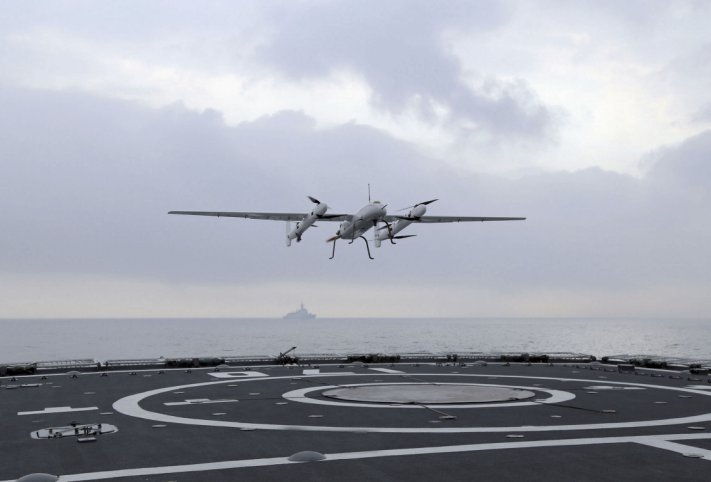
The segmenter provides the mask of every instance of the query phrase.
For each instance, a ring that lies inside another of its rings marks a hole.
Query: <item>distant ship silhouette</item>
[[[315,319],[316,315],[312,313],[308,312],[308,311],[304,306],[302,302],[300,305],[300,309],[296,311],[288,313],[282,319],[293,320],[306,320]]]

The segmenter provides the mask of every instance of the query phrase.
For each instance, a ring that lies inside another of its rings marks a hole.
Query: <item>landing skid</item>
[[[366,245],[367,253],[370,260],[374,260],[374,259],[371,254],[368,241],[365,237],[361,235],[359,238],[363,239]],[[338,240],[333,240],[332,254],[329,259],[334,259],[335,255],[336,241]],[[355,238],[350,240],[349,244],[353,244],[355,240]]]
[[[369,259],[374,260],[374,259],[371,255],[371,254],[368,241],[367,240],[363,235],[359,236],[365,242]]]

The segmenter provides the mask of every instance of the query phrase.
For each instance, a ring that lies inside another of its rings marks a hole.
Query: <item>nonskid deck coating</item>
[[[535,393],[527,390],[471,384],[439,384],[422,382],[418,383],[408,383],[378,384],[340,387],[321,392],[324,397],[351,401],[396,404],[411,404],[418,405],[488,403],[508,402],[533,397]]]
[[[75,379],[65,375],[23,377],[12,383],[3,378],[1,386],[41,383],[41,386],[0,390],[4,427],[0,442],[0,481],[12,480],[34,471],[62,475],[61,480],[263,480],[296,476],[311,480],[470,480],[475,473],[477,478],[559,480],[562,473],[576,473],[576,480],[707,480],[711,451],[704,449],[711,436],[711,384],[670,373],[620,374],[594,366],[530,365],[444,366],[422,365],[321,366],[317,373],[294,367],[264,367],[224,369],[219,372],[206,370],[122,373],[84,374]],[[410,405],[361,403],[324,397],[325,392],[347,386],[391,386],[395,383],[437,385],[451,384],[529,390],[535,397],[521,401],[482,404]],[[80,444],[73,437],[45,440],[32,440],[31,432],[72,422],[115,424],[117,433],[97,436],[97,442]],[[326,453],[326,460],[304,464],[288,461],[290,455],[306,449]],[[92,406],[95,410],[73,411]]]

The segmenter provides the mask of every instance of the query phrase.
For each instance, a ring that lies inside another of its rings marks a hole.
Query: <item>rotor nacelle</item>
[[[310,201],[315,204],[311,211],[302,219],[298,221],[292,230],[290,221],[287,221],[287,231],[286,240],[287,246],[290,246],[291,240],[295,239],[299,243],[303,234],[307,229],[313,225],[315,221],[326,213],[328,209],[328,205],[311,196],[307,196]]]

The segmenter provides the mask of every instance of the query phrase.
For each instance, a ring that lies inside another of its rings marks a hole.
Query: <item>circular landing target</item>
[[[244,390],[243,400],[220,400],[232,379],[158,388],[122,398],[113,403],[114,409],[123,414],[158,422],[215,427],[231,427],[250,430],[284,430],[340,432],[415,433],[505,433],[618,429],[696,424],[711,421],[711,414],[703,407],[685,409],[681,417],[677,411],[655,408],[653,419],[638,413],[635,396],[653,391],[659,394],[683,394],[705,397],[711,394],[692,388],[605,380],[606,387],[619,389],[604,390],[596,395],[589,395],[585,388],[591,385],[591,379],[520,375],[406,373],[407,377],[416,377],[424,383],[372,383],[346,384],[342,382],[387,377],[403,377],[395,374],[325,373],[295,377],[289,376],[257,376],[240,379],[238,390]],[[205,414],[190,416],[192,408],[183,402],[175,403],[175,391],[193,392],[200,404],[238,402],[231,414],[239,420],[211,419]],[[591,407],[589,399],[572,402],[576,397],[573,392],[582,397],[595,397],[596,403],[603,397],[620,396],[615,400],[628,405],[623,421],[621,411],[586,410],[585,403]],[[445,409],[456,410],[456,421],[437,427],[430,425],[431,420],[420,416]],[[322,405],[326,415],[308,419],[303,403]],[[563,418],[551,419],[550,407],[560,410],[570,409]],[[273,402],[275,397],[288,400],[289,404],[276,406]],[[263,403],[251,394],[258,391],[269,403]],[[474,408],[492,410],[482,418]],[[306,383],[309,387],[293,390],[295,384]],[[516,381],[514,385],[502,384],[504,380]],[[140,405],[151,406],[151,411]],[[283,423],[268,423],[279,420]]]

